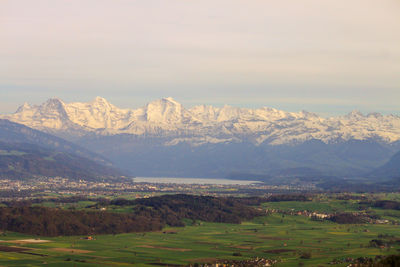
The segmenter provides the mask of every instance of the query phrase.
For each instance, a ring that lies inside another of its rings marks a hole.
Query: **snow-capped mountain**
[[[230,106],[216,107],[203,105],[186,108],[172,98],[166,98],[154,101],[140,108],[132,109],[121,109],[111,104],[103,98],[98,97],[89,103],[65,103],[59,99],[51,99],[40,105],[23,104],[14,114],[2,115],[0,117],[32,128],[63,137],[108,158],[117,166],[130,171],[135,175],[155,176],[204,177],[223,177],[233,173],[271,175],[295,175],[312,176],[318,174],[332,176],[363,175],[386,163],[400,148],[400,116],[373,113],[364,115],[356,111],[340,117],[324,118],[309,112],[288,112],[266,107],[255,109],[240,108]]]
[[[400,140],[400,117],[393,115],[383,115],[376,113],[364,115],[359,112],[354,111],[345,116],[327,118],[323,118],[313,113],[303,111],[295,113],[265,107],[256,109],[239,108],[230,106],[216,107],[203,105],[186,108],[172,98],[165,98],[151,102],[143,107],[135,109],[122,109],[110,104],[105,98],[97,97],[91,102],[85,103],[65,103],[58,98],[51,99],[40,105],[31,106],[25,103],[13,114],[1,115],[0,118],[23,124],[29,127],[65,137],[84,136],[90,134],[105,136],[121,134],[128,134],[156,138],[164,138],[164,145],[175,145],[179,143],[188,143],[192,145],[199,145],[207,143],[248,142],[258,145],[264,143],[272,145],[297,144],[316,139],[328,143],[352,140],[374,140],[385,143],[392,143]]]

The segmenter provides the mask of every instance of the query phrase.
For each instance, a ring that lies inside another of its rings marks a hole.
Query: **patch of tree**
[[[376,201],[363,201],[359,202],[360,207],[364,208],[371,207],[379,208],[387,210],[400,210],[400,202],[391,200],[378,200]]]
[[[312,257],[312,256],[311,252],[307,251],[308,252],[302,252],[300,256],[301,259],[311,259]]]
[[[378,200],[380,201],[376,201],[373,203],[373,207],[376,207],[384,209],[399,210],[400,210],[400,202],[396,201],[388,200]]]
[[[258,206],[262,204],[263,203],[268,202],[268,198],[262,197],[239,197],[241,198],[235,197],[231,197],[233,200],[245,205],[252,206]]]
[[[377,239],[374,239],[369,242],[369,246],[372,247],[380,248],[383,247],[388,247],[395,244],[400,244],[400,239],[393,235],[385,234],[379,234]]]
[[[355,259],[350,257],[346,257],[344,258],[336,258],[329,262],[330,265],[336,265],[346,263],[346,266],[355,266],[360,267],[364,266],[367,267],[372,267],[372,265],[374,261],[374,259],[369,257],[360,257]],[[376,259],[381,259],[381,256],[376,256]]]
[[[367,211],[366,214],[367,217],[374,220],[378,220],[382,219],[382,216],[372,211]]]
[[[295,193],[291,194],[278,194],[272,195],[268,197],[250,197],[232,198],[235,200],[243,204],[251,206],[258,206],[263,203],[267,202],[271,202],[292,201],[300,201],[302,202],[307,201],[311,201],[312,199],[312,195],[310,194],[302,194]]]
[[[400,255],[391,255],[385,256],[379,255],[374,258],[365,258],[364,257],[362,261],[357,261],[357,266],[364,267],[396,267],[400,266]]]
[[[374,264],[375,267],[386,266],[400,266],[400,255],[389,255],[391,256],[382,257],[384,258],[375,263]]]
[[[267,197],[230,197],[224,198],[220,197],[219,200],[223,200],[227,203],[234,203],[237,205],[241,204],[248,206],[257,206],[263,203],[268,202],[294,201],[312,201],[312,196],[308,194],[277,194]],[[175,195],[165,195],[160,197],[161,199],[159,200],[155,197],[148,199],[144,199],[130,200],[122,198],[111,200],[109,203],[110,205],[125,206],[140,204],[158,201],[177,201],[177,199],[182,198],[190,197],[190,199],[194,199],[199,198],[198,196],[179,194]],[[216,198],[202,196],[203,199],[208,198],[213,200],[214,202]]]
[[[400,218],[400,214],[395,212],[386,211],[382,214],[385,216],[388,216],[398,218]]]
[[[363,200],[367,199],[367,197],[362,195],[345,194],[340,195],[336,196],[336,199],[339,200]]]
[[[269,202],[273,202],[292,201],[303,201],[301,202],[307,201],[311,201],[312,199],[313,198],[309,195],[305,194],[282,194],[280,195],[273,195],[267,198],[267,201]]]
[[[0,208],[0,229],[4,230],[44,236],[110,234],[133,232],[142,232],[160,230],[166,225],[175,226],[185,226],[181,219],[202,220],[200,221],[231,223],[239,223],[244,220],[249,220],[257,216],[262,215],[260,211],[239,202],[234,199],[209,197],[209,196],[175,195],[166,195],[145,199],[130,200],[118,199],[109,202],[103,201],[108,204],[122,206],[129,205],[133,205],[133,211],[128,213],[114,213],[103,211],[65,210],[53,208],[22,206],[16,205]]]
[[[98,234],[112,234],[128,232],[138,232],[160,230],[163,225],[157,213],[149,209],[143,210],[138,214],[131,214],[98,212],[75,211],[41,207],[8,207],[6,208],[0,208],[0,229],[4,230],[36,235],[51,236],[58,236]]]
[[[330,216],[329,219],[330,220],[336,223],[343,224],[359,224],[364,223],[366,222],[366,218],[364,216],[358,215],[351,213],[337,213],[337,214]]]
[[[61,203],[65,203],[63,204],[69,203],[69,204],[73,203],[77,203],[81,201],[92,201],[97,203],[97,204],[105,206],[110,204],[110,200],[105,198],[90,198],[86,196],[77,195],[77,196],[60,197],[56,198],[34,198],[27,200],[14,200],[4,201],[0,202],[0,203],[5,205],[9,207],[19,207],[30,206],[33,204],[39,204],[44,202]],[[31,191],[34,192],[40,192],[38,191]],[[14,191],[17,192],[19,191]]]
[[[386,247],[388,246],[388,242],[385,241],[387,240],[378,239],[374,239],[370,241],[369,244],[370,247],[380,248],[381,247]]]
[[[215,222],[234,223],[239,223],[244,220],[249,220],[257,216],[261,215],[261,212],[255,209],[243,204],[232,198],[217,198],[209,196],[197,196],[181,194],[176,195],[167,195],[149,198],[143,198],[135,200],[135,204],[146,206],[158,211],[166,217],[170,217],[173,213],[179,218],[185,218],[195,220],[199,220]]]

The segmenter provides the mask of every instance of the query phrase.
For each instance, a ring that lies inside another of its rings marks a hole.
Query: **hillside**
[[[25,179],[40,176],[59,176],[76,179],[81,178],[92,179],[108,177],[118,177],[123,174],[115,168],[109,160],[102,156],[61,138],[6,120],[0,119],[0,177],[5,178],[20,178]]]
[[[122,174],[114,169],[95,162],[89,159],[68,153],[48,149],[31,144],[21,143],[8,143],[0,142],[0,178],[5,179],[31,179],[37,177],[59,177],[75,179],[94,180],[119,176]]]
[[[379,176],[396,178],[400,178],[400,150],[399,152],[392,156],[389,161],[382,166],[378,168],[371,173],[374,176]]]
[[[0,141],[7,143],[23,143],[32,144],[52,150],[74,154],[84,158],[88,158],[102,164],[110,166],[112,165],[110,161],[104,157],[88,150],[71,142],[65,140],[56,136],[33,129],[21,124],[15,123],[4,119],[0,119]]]

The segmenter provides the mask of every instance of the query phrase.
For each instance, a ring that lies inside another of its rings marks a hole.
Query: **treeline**
[[[400,210],[400,202],[396,201],[386,200],[381,200],[373,202],[372,206],[384,209]]]
[[[366,217],[351,213],[347,213],[343,212],[345,213],[339,213],[329,217],[329,220],[339,224],[361,224],[366,222]]]
[[[362,207],[372,207],[384,209],[393,210],[400,210],[400,202],[392,200],[377,200],[375,201],[363,201],[359,202],[359,205]]]
[[[0,229],[10,231],[36,235],[49,236],[87,235],[98,234],[112,234],[130,232],[136,232],[160,230],[163,226],[162,222],[157,215],[159,215],[149,209],[140,211],[140,214],[128,214],[87,211],[75,211],[41,207],[4,207],[0,209]]]
[[[22,206],[17,205],[0,208],[0,229],[30,234],[48,236],[71,235],[114,234],[120,233],[154,231],[162,229],[165,225],[176,226],[183,226],[182,218],[212,222],[239,223],[243,220],[249,220],[261,214],[261,212],[234,199],[220,198],[202,196],[182,195],[166,195],[164,196],[142,199],[132,200],[120,199],[102,202],[102,205],[106,204],[123,206],[128,205],[133,206],[133,211],[128,213],[113,213],[104,211],[66,210],[53,208]]]
[[[379,255],[374,258],[376,259],[371,258],[367,258],[362,261],[363,262],[359,262],[354,266],[367,267],[396,267],[400,266],[400,255],[391,255],[385,256]]]
[[[165,216],[169,216],[173,214],[177,216],[177,218],[186,218],[194,220],[198,220],[214,222],[233,223],[239,223],[244,220],[249,220],[261,214],[261,212],[255,209],[243,204],[239,201],[232,198],[218,198],[207,196],[198,196],[179,194],[181,195],[166,195],[158,197],[137,199],[135,202],[140,205],[146,206],[158,211]]]
[[[273,202],[290,201],[311,201],[312,199],[311,195],[305,194],[283,194],[279,195],[273,195],[267,198],[267,202]]]
[[[79,196],[74,196],[58,198],[36,198],[28,200],[18,201],[2,201],[1,203],[7,206],[28,206],[32,204],[39,204],[43,202],[64,203],[76,203],[82,201],[93,201],[97,203],[92,206],[106,206],[110,205],[123,206],[136,205],[143,200],[130,200],[122,198],[117,199],[95,198],[90,198],[86,196],[77,195]],[[237,203],[250,206],[258,206],[263,203],[268,202],[295,201],[312,201],[312,194],[277,194],[266,197],[227,197],[226,200],[231,200]],[[173,195],[177,198],[184,195]],[[218,199],[224,199],[223,197]]]
[[[215,202],[215,198],[204,196],[200,197],[191,195],[182,195],[165,195],[161,197],[155,197],[147,199],[139,199],[135,200],[119,199],[111,200],[99,199],[98,201],[104,204],[122,206],[141,204],[144,204],[152,206],[158,206],[162,203],[168,202],[174,204],[172,205],[176,207],[181,205],[183,203],[177,203],[181,200],[188,201],[189,205],[193,205],[192,201],[201,201],[206,207],[208,203],[210,205],[214,205],[217,203],[211,203],[210,200],[211,198]],[[276,195],[272,195],[268,197],[238,197],[218,198],[220,202],[227,205],[231,205],[231,203],[240,204],[248,206],[258,206],[263,203],[268,202],[296,201],[312,201],[312,195],[302,194],[278,194]]]

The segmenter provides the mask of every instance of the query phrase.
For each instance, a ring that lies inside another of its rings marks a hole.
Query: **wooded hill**
[[[155,197],[147,199],[127,200],[125,201],[121,200],[113,201],[111,205],[133,205],[133,211],[128,213],[112,213],[104,211],[70,210],[65,210],[53,208],[37,207],[25,206],[21,207],[15,206],[4,207],[0,208],[0,230],[4,230],[30,234],[48,236],[71,235],[113,234],[131,232],[140,232],[161,230],[165,225],[176,226],[184,226],[183,219],[188,219],[212,222],[239,223],[244,220],[250,220],[256,216],[261,215],[261,211],[243,204],[239,200],[204,196],[178,195],[164,195],[166,196]]]

